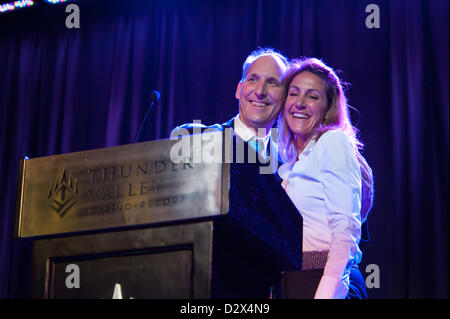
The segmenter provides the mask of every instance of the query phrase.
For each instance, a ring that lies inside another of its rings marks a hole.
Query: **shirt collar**
[[[234,130],[237,135],[247,143],[250,139],[255,138],[263,141],[265,147],[266,147],[271,135],[271,131],[269,129],[269,133],[265,136],[261,138],[259,138],[255,135],[254,131],[245,125],[240,119],[239,114],[235,117],[234,122]]]
[[[301,157],[309,155],[309,154],[313,149],[317,142],[317,134],[315,134],[310,140],[304,150],[298,156],[299,161],[301,158]]]

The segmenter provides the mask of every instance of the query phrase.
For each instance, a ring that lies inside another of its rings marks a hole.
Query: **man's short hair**
[[[273,57],[280,65],[284,65],[287,69],[287,67],[289,63],[287,58],[280,53],[271,48],[260,48],[256,50],[250,53],[250,54],[246,59],[243,65],[243,70],[241,80],[242,81],[244,80],[246,73],[248,69],[255,60],[260,57],[268,55]]]

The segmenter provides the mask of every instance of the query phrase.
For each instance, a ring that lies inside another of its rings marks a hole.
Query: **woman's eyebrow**
[[[320,95],[320,90],[312,88],[311,88],[306,91],[307,93],[313,91],[318,92]],[[289,90],[294,89],[299,90],[297,91],[301,91],[300,88],[294,85],[293,85],[291,86],[290,86]]]

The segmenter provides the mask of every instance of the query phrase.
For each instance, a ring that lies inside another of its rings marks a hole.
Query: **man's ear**
[[[235,95],[236,99],[240,100],[238,99],[240,99],[240,95],[242,83],[242,82],[241,80],[238,84]]]

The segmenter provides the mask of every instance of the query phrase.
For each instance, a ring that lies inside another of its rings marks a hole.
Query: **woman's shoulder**
[[[345,132],[335,129],[330,130],[321,135],[317,142],[317,152],[321,158],[328,158],[329,160],[336,161],[342,160],[349,157],[356,157],[355,152],[356,148],[351,138]]]
[[[351,138],[346,133],[341,130],[337,129],[330,129],[323,133],[318,140],[323,142],[325,141],[329,142],[330,141],[337,141],[339,140],[351,142]]]
[[[317,146],[320,147],[329,147],[333,148],[342,146],[349,147],[353,149],[354,147],[354,143],[353,143],[351,138],[344,132],[340,130],[336,129],[331,129],[322,134],[317,141]]]

